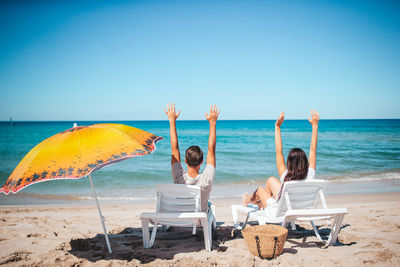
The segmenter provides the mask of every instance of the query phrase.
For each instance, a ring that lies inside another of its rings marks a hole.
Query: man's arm
[[[209,122],[210,126],[209,139],[208,143],[207,164],[213,165],[215,168],[216,164],[215,156],[216,144],[216,124],[220,111],[215,104],[214,106],[210,106],[210,110],[209,114],[205,113],[206,118]]]
[[[168,103],[170,104],[167,105],[167,109],[165,109],[165,113],[167,114],[169,121],[170,125],[170,129],[171,149],[171,165],[172,165],[177,162],[181,163],[180,157],[180,153],[179,149],[177,133],[176,128],[176,120],[178,117],[180,113],[180,111],[179,110],[176,114],[175,111],[175,104]]]
[[[279,175],[280,178],[282,175],[286,170],[286,168],[282,151],[282,150],[281,129],[282,128],[280,128],[284,120],[284,112],[281,112],[281,113],[276,122],[275,127],[275,142],[276,158],[276,162]]]
[[[311,119],[309,115],[308,118],[308,119],[310,123],[312,126],[312,135],[310,148],[309,157],[309,167],[314,169],[315,171],[316,165],[316,151],[317,147],[318,131],[319,114],[318,114],[315,110],[311,112]]]

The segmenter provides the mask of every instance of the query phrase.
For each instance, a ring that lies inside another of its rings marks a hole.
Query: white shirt
[[[306,178],[302,180],[295,180],[298,181],[302,181],[315,179],[315,170],[312,168],[308,168],[308,172]],[[284,180],[285,176],[286,177],[288,170],[286,170],[282,175],[280,178],[281,183],[283,184]]]
[[[201,211],[206,212],[208,209],[208,201],[209,197],[212,187],[215,175],[215,168],[212,164],[207,164],[203,172],[198,174],[197,176],[193,178],[189,176],[187,172],[184,170],[179,162],[175,162],[171,168],[172,176],[174,183],[179,184],[195,185],[200,186],[201,190]]]

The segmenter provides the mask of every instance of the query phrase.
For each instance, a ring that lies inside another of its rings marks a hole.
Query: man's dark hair
[[[203,160],[203,153],[199,146],[190,146],[186,151],[185,157],[187,164],[191,167],[195,167],[201,164]]]

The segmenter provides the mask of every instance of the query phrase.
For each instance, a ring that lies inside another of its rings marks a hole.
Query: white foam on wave
[[[350,173],[346,175],[337,176],[317,175],[316,179],[321,179],[333,182],[357,182],[370,181],[391,180],[400,180],[400,171],[380,171],[382,172],[364,173]]]
[[[374,191],[378,192],[387,191],[400,191],[400,170],[389,170],[391,171],[386,171],[367,173],[353,173],[346,175],[339,176],[317,175],[316,179],[326,180],[327,184],[327,188],[335,188],[339,185],[339,188],[346,187],[346,184],[358,184],[367,187],[369,191]],[[214,198],[224,198],[241,197],[242,194],[254,192],[259,186],[264,187],[265,185],[266,179],[259,179],[257,180],[249,179],[245,181],[235,183],[215,184],[210,195]],[[370,188],[368,188],[367,184],[370,184]],[[356,190],[346,190],[352,192]],[[360,186],[356,187],[360,189]]]
[[[127,197],[122,196],[118,197],[108,196],[110,197],[104,197],[98,196],[98,199],[104,201],[131,201],[150,200],[154,200],[157,198],[155,197],[148,196],[138,197],[131,197],[125,196]],[[92,196],[79,196],[78,198],[81,200],[85,201],[88,200],[94,200],[94,197]]]

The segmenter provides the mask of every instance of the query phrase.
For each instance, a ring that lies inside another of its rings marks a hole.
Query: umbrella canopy
[[[1,189],[0,192],[7,194],[11,192],[15,193],[28,186],[35,183],[49,180],[60,179],[78,179],[85,176],[89,176],[90,183],[94,194],[109,253],[112,253],[111,247],[95,189],[90,173],[105,166],[119,161],[137,156],[145,155],[154,151],[156,142],[162,139],[162,138],[145,131],[125,125],[119,124],[96,124],[88,126],[77,126],[48,138],[33,148],[22,160],[17,166]]]
[[[119,161],[137,156],[145,155],[154,151],[156,142],[162,139],[162,138],[145,131],[125,125],[108,123],[106,124],[96,124],[88,126],[78,126],[57,134],[45,140],[32,149],[17,166],[1,189],[0,192],[7,194],[11,192],[15,193],[24,188],[32,184],[39,182],[56,179],[78,179],[88,175],[92,172],[105,166]]]

